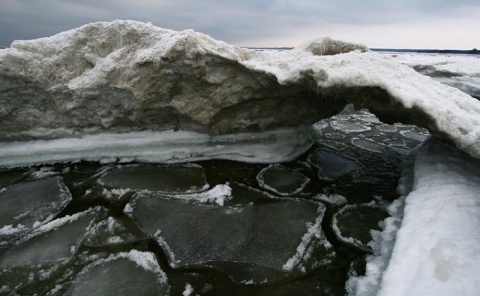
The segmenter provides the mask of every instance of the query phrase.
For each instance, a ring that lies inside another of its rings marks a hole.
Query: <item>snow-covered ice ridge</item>
[[[418,73],[388,56],[366,51],[367,47],[324,39],[311,40],[290,51],[253,51],[226,44],[191,30],[177,32],[134,21],[116,21],[89,24],[51,37],[28,41],[15,41],[9,48],[0,50],[0,139],[11,140],[55,138],[106,132],[127,132],[143,130],[161,131],[171,129],[205,132],[211,134],[269,130],[275,128],[315,122],[338,113],[348,102],[368,108],[382,120],[393,122],[401,121],[427,127],[432,133],[454,141],[459,148],[476,157],[480,157],[480,102],[459,90],[442,84]]]
[[[364,296],[369,295],[387,296],[414,295],[436,296],[451,295],[478,295],[480,281],[478,277],[480,270],[480,195],[480,162],[457,150],[450,144],[436,140],[431,140],[418,155],[415,162],[412,191],[404,198],[399,199],[389,208],[393,217],[387,218],[384,231],[378,234],[374,247],[376,256],[369,256],[367,267],[367,275],[363,277],[352,277],[347,286],[350,295]],[[399,224],[401,217],[403,211],[403,220]]]

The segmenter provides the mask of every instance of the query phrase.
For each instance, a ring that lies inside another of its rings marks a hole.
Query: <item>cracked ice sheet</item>
[[[392,256],[384,275],[380,290],[377,295],[384,296],[417,295],[431,296],[454,295],[477,295],[480,288],[480,218],[480,161],[471,158],[460,152],[452,146],[441,142],[431,142],[419,155],[415,164],[415,179],[413,191],[407,196],[403,222],[398,233]]]

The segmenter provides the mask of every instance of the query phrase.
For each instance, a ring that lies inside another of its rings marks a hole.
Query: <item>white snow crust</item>
[[[417,156],[412,177],[408,173],[402,177],[398,190],[403,196],[390,206],[389,212],[392,216],[384,220],[384,231],[374,233],[374,241],[370,244],[375,252],[367,258],[366,276],[360,277],[352,275],[347,283],[349,295],[405,296],[414,295],[436,296],[457,295],[477,295],[480,288],[480,214],[480,162],[457,150],[450,144],[434,140],[430,140]],[[413,189],[409,189],[411,177],[413,180]]]
[[[381,288],[378,294],[383,296],[414,295],[436,296],[451,295],[478,295],[480,287],[480,210],[480,162],[471,158],[443,143],[432,143],[418,155],[415,165],[415,175],[413,191],[407,196],[402,225],[398,232],[391,259],[383,277]]]

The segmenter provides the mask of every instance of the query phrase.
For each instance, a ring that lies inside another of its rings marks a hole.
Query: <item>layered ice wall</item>
[[[431,132],[454,141],[458,147],[476,157],[480,157],[480,103],[468,95],[417,73],[412,69],[396,62],[390,57],[369,52],[363,47],[329,40],[312,40],[291,51],[273,52],[258,52],[235,47],[190,30],[179,32],[157,28],[149,24],[130,21],[116,21],[108,23],[94,23],[50,37],[29,41],[15,41],[9,49],[0,50],[0,140],[15,140],[55,138],[107,132],[127,132],[145,130],[161,131],[174,129],[216,134],[263,131],[281,127],[312,123],[337,113],[350,101],[358,107],[367,107],[384,121],[413,123],[429,128]]]

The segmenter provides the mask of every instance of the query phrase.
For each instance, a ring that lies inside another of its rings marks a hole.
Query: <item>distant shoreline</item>
[[[379,48],[370,48],[371,51],[377,52],[400,53],[425,53],[448,54],[467,54],[480,55],[480,50],[475,49],[469,50],[445,49],[401,49]],[[280,51],[293,49],[295,47],[243,47],[248,49],[261,51],[264,50],[276,50]]]

